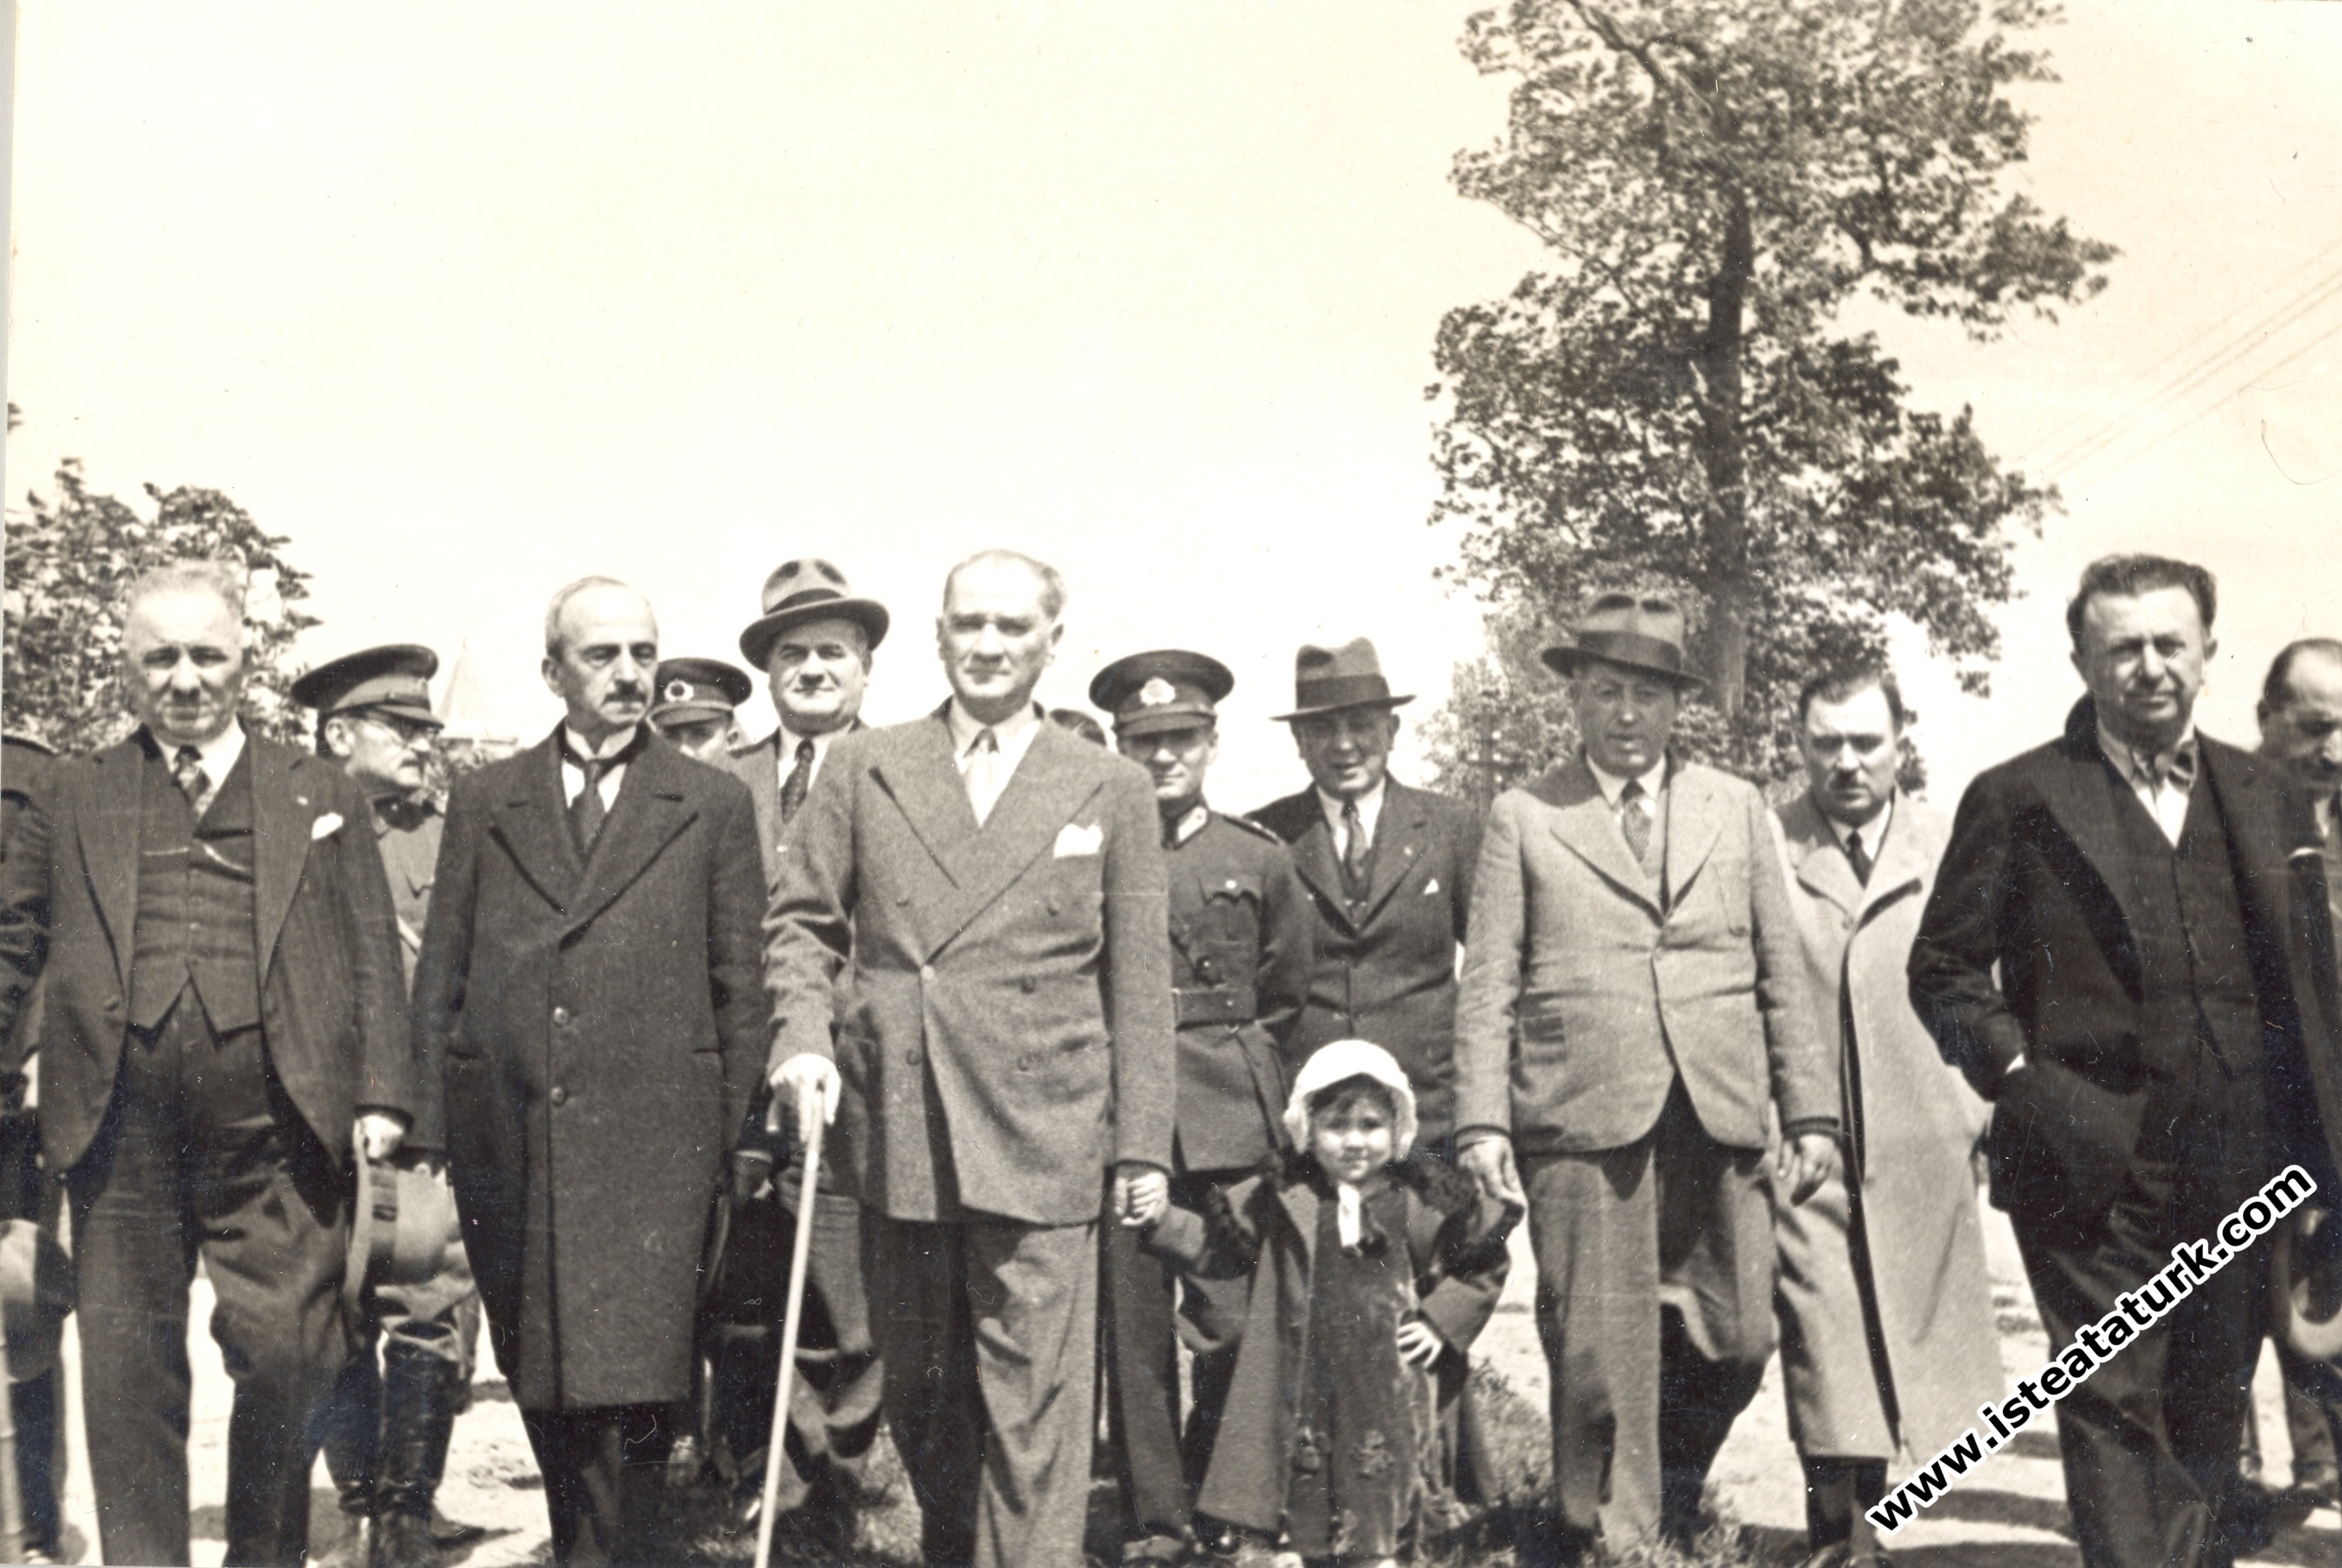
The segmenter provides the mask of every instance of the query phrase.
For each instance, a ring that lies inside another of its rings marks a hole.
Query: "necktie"
[[[986,822],[999,795],[999,747],[996,732],[988,726],[981,729],[969,749],[966,778],[970,804],[980,826]]]
[[[598,786],[615,759],[578,758],[571,758],[582,771],[584,783],[570,808],[570,818],[575,840],[581,854],[590,854],[606,814],[606,807]]]
[[[200,818],[208,804],[211,792],[211,782],[202,765],[201,754],[195,746],[183,744],[174,754],[172,770],[174,780],[188,801],[195,815]]]
[[[1620,828],[1636,864],[1643,864],[1648,853],[1652,831],[1652,822],[1642,804],[1646,797],[1646,792],[1638,780],[1628,780],[1620,792],[1618,805]]]
[[[1365,897],[1371,883],[1371,844],[1356,800],[1346,800],[1343,805],[1342,819],[1345,834],[1343,866],[1347,894],[1355,901]]]
[[[1860,829],[1849,830],[1845,847],[1847,855],[1859,882],[1867,886],[1874,864],[1871,854],[1863,843]]]
[[[782,784],[779,799],[780,816],[784,826],[791,820],[806,797],[814,767],[816,753],[815,742],[810,737],[800,740],[795,753],[795,764]]]

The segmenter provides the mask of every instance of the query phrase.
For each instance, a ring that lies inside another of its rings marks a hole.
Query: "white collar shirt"
[[[1890,792],[1881,811],[1868,822],[1857,825],[1846,824],[1824,813],[1823,817],[1840,849],[1846,849],[1852,834],[1859,831],[1865,851],[1875,863],[1894,814],[1897,794]]]
[[[574,729],[565,724],[562,729],[561,767],[565,802],[574,805],[585,784],[585,773],[573,757],[606,757],[616,754],[633,742],[638,731],[632,728],[613,733],[598,748],[588,745]],[[602,773],[597,788],[606,810],[614,807],[629,764],[623,763]]]
[[[993,734],[998,755],[993,774],[994,785],[989,800],[970,800],[980,824],[986,821],[1037,735],[1044,721],[1037,705],[1026,704],[1002,721],[987,725],[968,714],[956,694],[947,706],[946,724],[952,741],[956,765],[964,779],[969,776],[978,739],[987,729]]]
[[[215,793],[245,751],[246,737],[239,718],[233,720],[220,734],[205,741],[194,744],[210,789]],[[180,744],[168,742],[157,734],[154,738],[167,766],[172,764]]]
[[[1357,815],[1368,845],[1374,844],[1380,813],[1386,794],[1387,778],[1386,774],[1371,789],[1354,798]],[[1346,802],[1316,787],[1315,792],[1334,841],[1337,858],[1346,858],[1349,852],[1344,818]]]
[[[2176,847],[2184,829],[2192,784],[2201,763],[2197,734],[2191,722],[2172,746],[2148,758],[2112,734],[2101,722],[2097,731],[2101,751]]]
[[[816,779],[832,743],[851,725],[814,735],[794,734],[784,723],[773,742],[776,755],[776,777],[784,784],[796,765],[797,754],[802,744],[809,741],[814,747],[806,784],[809,787]]]
[[[1659,797],[1666,780],[1666,762],[1663,759],[1633,779],[1642,786],[1642,793],[1636,804],[1647,816],[1656,822]],[[1619,805],[1621,794],[1629,780],[1628,776],[1613,774],[1596,763],[1588,754],[1586,764],[1606,801],[1615,814]]]

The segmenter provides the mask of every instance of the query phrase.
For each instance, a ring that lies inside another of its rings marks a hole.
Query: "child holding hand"
[[[1416,1128],[1414,1092],[1390,1054],[1365,1041],[1338,1041],[1314,1053],[1296,1078],[1285,1118],[1295,1149],[1261,1174],[1232,1187],[1208,1214],[1171,1206],[1156,1183],[1134,1190],[1123,1220],[1147,1232],[1149,1246],[1198,1278],[1251,1276],[1252,1288],[1231,1396],[1197,1505],[1200,1512],[1273,1541],[1282,1533],[1306,1561],[1379,1568],[1445,1516],[1448,1482],[1442,1473],[1428,1368],[1446,1349],[1464,1352],[1492,1313],[1504,1276],[1506,1235],[1519,1213],[1484,1196],[1476,1183],[1436,1161],[1406,1161]]]

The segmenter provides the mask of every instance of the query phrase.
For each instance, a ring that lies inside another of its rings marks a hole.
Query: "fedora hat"
[[[1272,716],[1276,723],[1356,707],[1394,708],[1415,700],[1412,694],[1393,695],[1380,667],[1376,652],[1369,638],[1359,637],[1335,648],[1302,644],[1296,656],[1296,708],[1291,712]]]
[[[361,1161],[344,1294],[345,1306],[354,1313],[359,1312],[365,1290],[375,1284],[421,1284],[438,1274],[450,1242],[461,1236],[451,1189],[416,1158],[401,1154],[385,1162]]]
[[[0,1225],[0,1322],[4,1322],[8,1379],[18,1383],[42,1375],[56,1364],[63,1318],[74,1309],[75,1299],[74,1264],[52,1234],[29,1219],[17,1218]]]
[[[1657,675],[1683,688],[1696,688],[1706,683],[1687,667],[1685,648],[1686,634],[1684,613],[1676,602],[1666,595],[1610,591],[1595,595],[1581,614],[1572,642],[1544,648],[1540,657],[1549,668],[1565,676],[1573,675],[1588,658]]]
[[[845,575],[829,561],[807,557],[786,561],[768,576],[761,594],[762,614],[742,632],[739,648],[754,669],[764,669],[775,641],[790,627],[817,620],[841,617],[862,625],[870,648],[876,650],[890,627],[890,613],[876,601],[854,595]]]

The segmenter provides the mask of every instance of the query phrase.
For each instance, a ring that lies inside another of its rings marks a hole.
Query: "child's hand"
[[[1168,1210],[1168,1178],[1162,1170],[1151,1167],[1134,1167],[1121,1180],[1121,1223],[1126,1228],[1143,1229],[1153,1226]]]
[[[1446,1343],[1440,1334],[1426,1323],[1420,1320],[1412,1320],[1400,1323],[1396,1333],[1397,1343],[1403,1361],[1414,1365],[1427,1367],[1437,1358]]]

